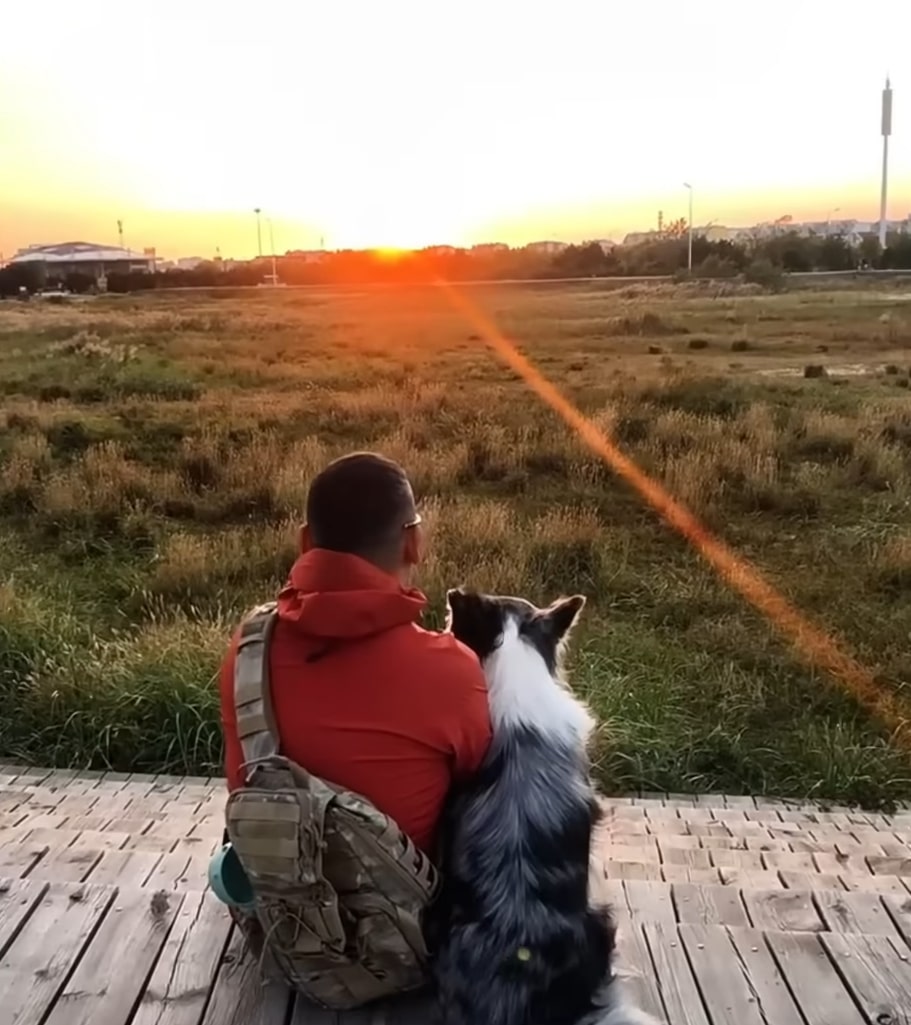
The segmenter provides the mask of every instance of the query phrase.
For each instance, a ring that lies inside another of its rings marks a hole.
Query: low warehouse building
[[[105,287],[107,276],[113,273],[149,273],[155,270],[155,255],[137,253],[124,248],[81,242],[69,242],[51,245],[34,245],[18,251],[9,262],[9,266],[33,266],[42,285],[53,283],[65,284],[68,275],[79,275],[93,278],[99,287]]]

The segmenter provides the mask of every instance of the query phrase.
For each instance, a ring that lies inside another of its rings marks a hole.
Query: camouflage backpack
[[[227,798],[225,830],[252,885],[255,911],[234,915],[268,975],[279,978],[306,997],[332,1010],[348,1010],[380,998],[421,987],[426,981],[427,953],[422,934],[421,915],[437,891],[438,875],[430,861],[395,824],[364,798],[312,775],[281,754],[270,699],[268,644],[276,616],[274,602],[254,610],[242,625],[235,665],[234,697],[247,781]]]

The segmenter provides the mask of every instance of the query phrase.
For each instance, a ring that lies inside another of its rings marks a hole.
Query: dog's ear
[[[471,618],[471,606],[473,595],[463,587],[446,590],[446,631],[457,634],[463,627],[465,622]]]
[[[460,641],[470,648],[482,659],[491,653],[502,630],[499,606],[484,595],[463,588],[447,591],[447,603],[449,610],[447,621],[448,630]]]
[[[575,625],[586,603],[586,598],[581,594],[557,600],[544,611],[544,618],[548,624],[554,640],[558,642],[566,638]]]

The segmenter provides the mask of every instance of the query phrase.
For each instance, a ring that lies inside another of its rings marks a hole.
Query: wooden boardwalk
[[[596,882],[618,913],[623,980],[643,1007],[668,1025],[911,1025],[911,810],[893,816],[740,797],[663,797],[608,799],[598,847],[603,870]],[[193,778],[79,774],[0,766],[0,1025],[380,1025],[432,1023],[433,1011],[422,998],[340,1016],[313,1008],[276,985],[264,986],[225,910],[205,889],[207,861],[222,834],[224,781]]]

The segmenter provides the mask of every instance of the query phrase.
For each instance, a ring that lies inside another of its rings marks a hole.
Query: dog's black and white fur
[[[564,599],[542,610],[521,599],[488,596],[450,590],[448,629],[480,657],[488,683],[493,731],[492,746],[477,776],[457,791],[449,804],[444,824],[442,893],[428,914],[427,929],[441,1014],[446,1025],[647,1025],[652,1020],[622,999],[611,968],[616,929],[608,909],[589,903],[590,837],[599,812],[590,780],[587,743],[594,724],[586,707],[572,695],[559,674],[562,647],[586,600],[580,596]]]

